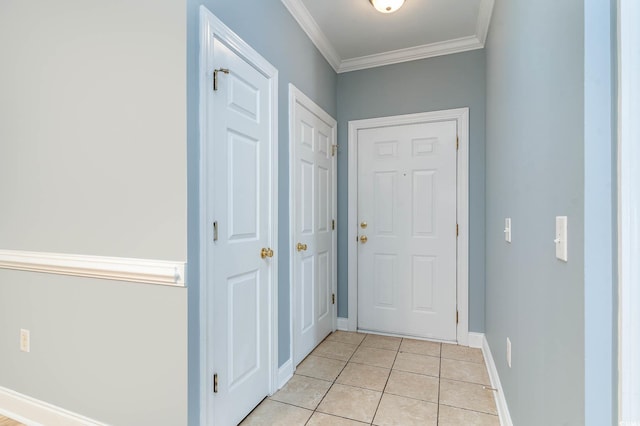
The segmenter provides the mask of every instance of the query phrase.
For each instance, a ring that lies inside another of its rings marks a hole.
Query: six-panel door
[[[456,333],[456,121],[445,121],[359,130],[358,137],[358,229],[359,235],[358,266],[358,329],[455,341]]]

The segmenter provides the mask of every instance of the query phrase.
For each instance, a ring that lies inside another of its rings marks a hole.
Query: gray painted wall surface
[[[238,0],[234,1],[212,0],[187,0],[188,28],[188,58],[187,62],[188,84],[188,120],[189,242],[189,271],[192,283],[196,281],[198,270],[198,239],[201,232],[198,228],[198,46],[198,8],[203,4],[274,66],[279,70],[279,116],[279,216],[278,261],[279,281],[278,285],[279,365],[284,364],[290,357],[289,308],[290,304],[289,285],[289,185],[288,84],[292,83],[332,116],[336,118],[336,74],[279,0]],[[197,424],[198,400],[197,392],[199,359],[198,296],[196,285],[192,285],[189,291],[189,366],[190,424]]]
[[[484,332],[485,280],[484,240],[485,212],[485,54],[482,49],[468,52],[340,74],[338,78],[338,142],[340,146],[338,158],[338,315],[345,318],[348,314],[348,267],[347,263],[348,189],[348,122],[352,120],[465,107],[470,108],[470,138],[469,203],[470,207],[469,266],[469,331]]]
[[[171,0],[113,1],[104,2],[76,0],[44,1],[3,0],[0,4],[0,170],[0,248],[183,261],[187,256],[186,207],[186,20],[184,3]],[[0,385],[106,423],[122,425],[184,425],[187,414],[186,289],[0,270]],[[31,330],[31,353],[18,351],[19,328]]]
[[[559,2],[551,0],[528,1],[496,0],[487,47],[486,204],[486,333],[501,380],[514,424],[520,426],[552,425],[585,425],[584,251],[585,155],[584,139],[584,2],[577,0]],[[555,216],[568,215],[568,264],[555,259]],[[504,243],[504,217],[512,217],[512,244]],[[506,367],[506,337],[512,341],[512,368]]]

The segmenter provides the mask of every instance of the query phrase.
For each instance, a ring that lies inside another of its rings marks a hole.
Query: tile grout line
[[[499,418],[500,417],[496,414],[490,413],[485,411],[481,411],[468,408],[460,407],[452,405],[446,404],[442,404],[443,406],[448,407],[459,410],[467,411],[469,412],[483,414]]]
[[[335,385],[338,378],[342,373],[348,364],[362,344],[368,334],[364,334],[364,337],[356,347],[354,351],[346,361],[345,364],[340,371],[336,376],[327,390],[319,402],[313,410],[311,415],[305,424],[306,426],[317,411],[318,408],[326,397],[329,392],[333,387]],[[325,338],[321,344],[324,343],[333,332]],[[344,343],[342,342],[338,341],[340,343]],[[337,416],[340,417],[342,416]]]
[[[378,402],[377,406],[370,424],[373,425],[373,421],[374,421],[378,411],[381,401],[384,396],[386,387],[387,387],[390,376],[393,371],[393,367],[394,365],[403,342],[404,338],[401,338],[400,343],[398,346],[398,348],[394,357],[393,363],[391,365],[390,371],[382,391],[381,394],[380,400]]]

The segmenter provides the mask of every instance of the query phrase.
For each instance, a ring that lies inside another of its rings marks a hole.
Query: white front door
[[[208,86],[207,102],[209,114],[206,118],[209,135],[206,164],[209,180],[206,184],[208,202],[207,209],[208,268],[208,286],[211,295],[209,308],[210,352],[213,377],[209,388],[213,423],[217,425],[236,425],[270,392],[271,357],[270,352],[270,324],[273,313],[271,308],[272,272],[276,259],[269,250],[277,236],[271,234],[273,220],[271,204],[275,202],[270,191],[274,176],[272,160],[273,141],[271,132],[272,118],[271,99],[278,93],[272,93],[268,78],[215,37],[210,45],[209,59],[212,69],[226,69],[217,73],[217,91]]]
[[[292,173],[293,233],[293,261],[294,333],[294,361],[296,366],[333,330],[334,310],[332,299],[335,268],[335,239],[334,220],[335,198],[334,181],[335,159],[333,152],[335,141],[335,121],[299,92],[294,92],[291,147],[293,158]],[[291,86],[292,93],[297,90]]]
[[[443,121],[359,130],[358,135],[358,322],[358,329],[452,341],[456,339],[456,121]]]

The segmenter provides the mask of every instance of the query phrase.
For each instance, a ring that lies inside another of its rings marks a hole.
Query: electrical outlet
[[[25,329],[20,329],[20,350],[24,352],[30,352],[30,331]]]
[[[511,342],[509,338],[507,338],[506,341],[506,356],[508,367],[511,368],[511,354],[512,350],[511,346]]]

